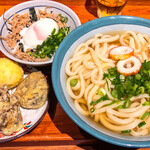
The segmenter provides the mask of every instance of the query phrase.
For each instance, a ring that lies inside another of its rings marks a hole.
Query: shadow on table
[[[55,95],[52,84],[51,76],[51,72],[52,64],[49,65],[40,67],[37,67],[35,68],[43,72],[47,78],[47,80],[49,87],[49,93],[48,97],[49,107],[48,112],[52,120],[53,120],[54,116],[55,116],[56,106],[58,102],[58,101]]]
[[[93,150],[103,150],[105,147],[105,150],[135,150],[137,149],[130,148],[126,148],[110,144],[100,140],[92,136],[83,130],[74,123],[63,110],[58,102],[56,109],[55,116],[53,119],[53,122],[57,128],[61,133],[65,133],[69,135],[74,141],[74,144],[77,145],[82,148],[82,146],[88,146],[92,147]],[[69,144],[69,141],[68,142]]]
[[[85,3],[85,7],[89,13],[90,13],[96,17],[97,17],[97,8],[94,2],[96,0],[86,0]]]

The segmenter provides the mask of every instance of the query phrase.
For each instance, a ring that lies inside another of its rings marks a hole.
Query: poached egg
[[[55,33],[57,33],[59,28],[57,24],[53,19],[47,18],[41,18],[41,19],[34,23],[28,28],[23,28],[20,33],[20,34],[23,38],[20,40],[23,44],[24,45],[24,49],[25,51],[29,48],[36,48],[37,45],[41,45],[43,41],[45,41],[50,34],[51,36],[51,33],[55,27],[56,31]]]

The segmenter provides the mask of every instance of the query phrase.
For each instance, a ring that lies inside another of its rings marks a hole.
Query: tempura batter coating
[[[6,58],[0,58],[0,87],[4,87],[2,86],[7,85],[8,90],[9,89],[14,87],[18,85],[23,79],[24,72],[20,65],[17,63],[10,60]]]
[[[0,88],[2,95],[0,95],[0,131],[2,131],[2,133],[6,135],[10,135],[15,132],[20,130],[23,126],[22,119],[22,117],[20,109],[20,105],[15,96],[13,95],[9,95],[7,89],[5,88]]]
[[[14,94],[17,98],[20,103],[21,107],[29,109],[35,109],[39,108],[44,105],[47,99],[48,91],[48,86],[46,78],[42,72],[33,72],[24,79],[18,86]]]

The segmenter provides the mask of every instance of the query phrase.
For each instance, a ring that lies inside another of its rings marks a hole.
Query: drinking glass
[[[94,0],[94,1],[97,6],[97,13],[98,17],[102,17],[116,15],[121,15],[122,10],[126,3],[126,0]]]

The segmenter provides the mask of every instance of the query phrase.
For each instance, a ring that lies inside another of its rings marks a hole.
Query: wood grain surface
[[[46,75],[48,76],[48,82],[50,86],[49,101],[49,109],[47,113],[41,123],[29,133],[13,141],[9,142],[1,143],[0,146],[0,150],[14,150],[12,149],[20,150],[18,149],[26,150],[24,149],[33,150],[61,150],[66,149],[64,150],[69,150],[73,149],[78,150],[84,149],[88,150],[94,149],[124,150],[124,149],[135,150],[134,148],[125,148],[107,143],[97,139],[87,133],[77,126],[67,115],[63,110],[57,100],[54,93],[51,81],[51,65],[43,67],[37,67],[37,69],[42,71]],[[66,5],[72,9],[76,13],[80,19],[82,24],[97,18],[96,11],[96,7],[92,0],[56,0],[56,1]],[[122,15],[126,15],[142,17],[150,20],[150,0],[129,0],[123,10]],[[27,0],[0,0],[0,16],[7,10],[15,5]],[[5,57],[1,52],[0,53],[0,57]],[[145,150],[150,150],[148,147]],[[144,150],[144,149],[137,149],[140,150]]]

